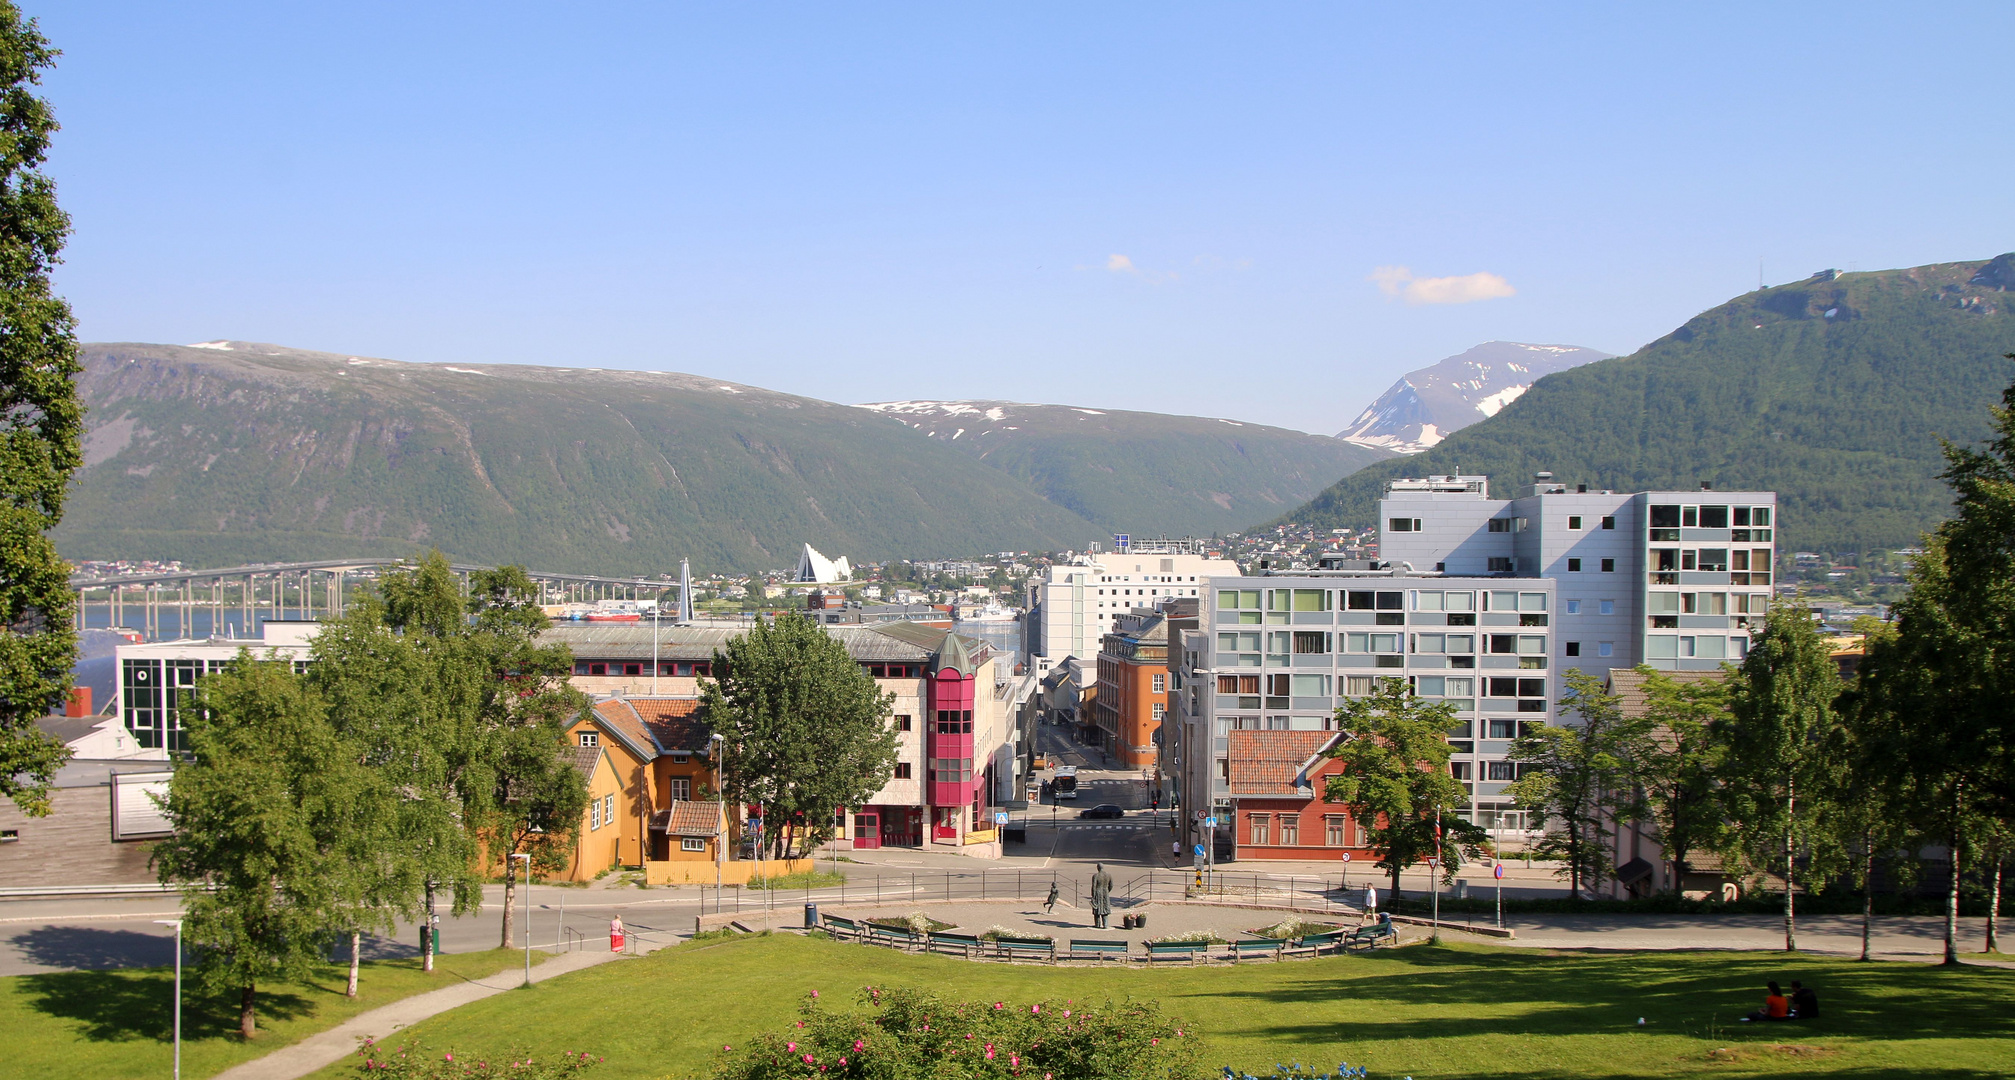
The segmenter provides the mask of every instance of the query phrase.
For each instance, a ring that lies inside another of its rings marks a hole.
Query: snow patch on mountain
[[[1492,341],[1403,376],[1337,436],[1355,444],[1409,454],[1427,450],[1457,430],[1494,415],[1521,396],[1539,377],[1606,358],[1612,355],[1583,347]]]

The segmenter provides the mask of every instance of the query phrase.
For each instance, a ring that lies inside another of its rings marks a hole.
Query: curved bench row
[[[1206,941],[1143,942],[1143,952],[1137,954],[1128,940],[1071,939],[1064,945],[1049,939],[986,938],[950,932],[923,933],[830,915],[821,917],[819,926],[837,940],[885,946],[913,952],[932,952],[979,960],[1055,962],[1059,960],[1130,962],[1137,959],[1151,963],[1180,958],[1193,964],[1218,959],[1240,962],[1253,959],[1280,959],[1359,951],[1397,942],[1397,935],[1389,921],[1349,931],[1337,931],[1291,939],[1252,938],[1225,943]]]

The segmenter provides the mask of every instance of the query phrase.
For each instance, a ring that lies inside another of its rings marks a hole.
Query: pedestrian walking
[[[1059,890],[1057,882],[1053,880],[1049,888],[1048,894],[1043,906],[1045,914],[1051,914],[1059,898]]]
[[[1377,915],[1377,895],[1375,887],[1368,883],[1365,888],[1364,907],[1364,918],[1369,919]]]

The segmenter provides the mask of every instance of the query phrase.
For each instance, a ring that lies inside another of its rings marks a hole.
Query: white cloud
[[[1408,268],[1401,266],[1382,266],[1375,269],[1368,279],[1374,282],[1385,295],[1403,298],[1407,304],[1459,304],[1516,295],[1516,290],[1500,275],[1484,272],[1460,276],[1416,278]]]
[[[1106,269],[1113,272],[1128,273],[1134,273],[1138,272],[1132,261],[1128,256],[1121,254],[1111,254],[1106,263]]]

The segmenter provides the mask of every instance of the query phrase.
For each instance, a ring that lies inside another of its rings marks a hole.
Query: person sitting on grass
[[[1815,991],[1802,985],[1801,980],[1793,980],[1791,984],[1790,1004],[1792,1018],[1802,1020],[1816,1018],[1819,1014],[1819,1008]]]
[[[1749,1021],[1782,1021],[1790,1018],[1790,1000],[1783,993],[1778,982],[1772,980],[1767,983],[1767,994],[1763,1008],[1744,1018]]]

